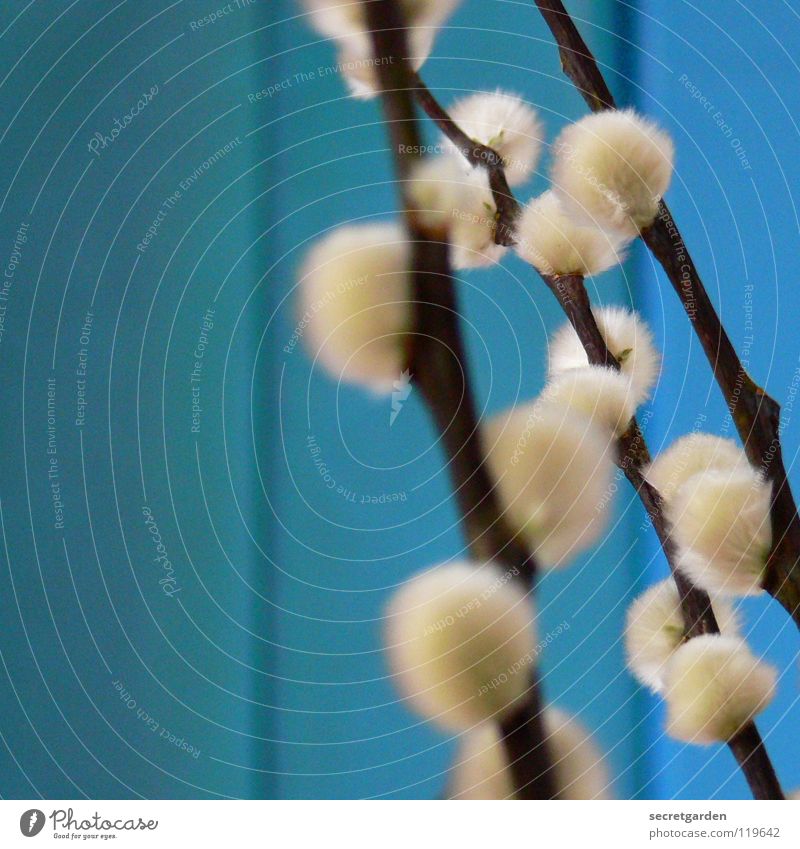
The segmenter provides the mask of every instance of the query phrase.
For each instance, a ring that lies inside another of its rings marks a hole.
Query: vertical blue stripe
[[[796,11],[788,4],[729,3],[712,0],[699,6],[684,1],[666,4],[641,0],[636,16],[639,51],[639,109],[658,120],[674,137],[677,149],[676,175],[667,199],[733,342],[754,379],[784,405],[784,450],[791,481],[798,482],[793,468],[798,442],[792,407],[797,384],[798,344],[794,318],[798,304],[795,263],[799,243],[795,190],[800,167],[797,156],[798,70],[792,59],[800,43]],[[655,415],[649,433],[654,451],[695,428],[737,439],[702,351],[668,282],[642,250],[637,263],[640,296],[664,352],[664,370],[654,402]],[[781,778],[789,789],[800,780],[792,715],[796,710],[797,631],[777,604],[760,598],[741,604],[748,640],[782,672],[778,697],[758,722]],[[653,699],[654,718],[650,731],[655,742],[652,778],[646,796],[688,798],[748,798],[748,790],[725,746],[702,748],[675,743],[662,735],[662,707]],[[663,576],[662,561],[659,557],[651,577]]]

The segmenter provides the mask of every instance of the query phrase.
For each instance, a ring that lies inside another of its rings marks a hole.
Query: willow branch
[[[783,462],[780,438],[780,405],[752,380],[744,367],[720,320],[682,236],[667,205],[662,200],[658,215],[651,226],[642,231],[641,237],[661,265],[681,301],[710,364],[749,459],[753,465],[761,468],[773,484],[773,500],[771,514],[773,546],[765,571],[764,589],[779,601],[800,628],[800,521]],[[558,43],[564,72],[579,90],[591,110],[598,111],[615,107],[614,100],[594,58],[561,0],[534,0]]]
[[[466,370],[466,358],[458,320],[458,311],[449,263],[447,241],[424,232],[410,212],[411,205],[403,198],[413,248],[414,330],[408,354],[411,370],[441,434],[469,548],[477,559],[498,561],[533,584],[536,563],[524,545],[507,527],[485,460],[479,438],[477,414]],[[364,4],[372,39],[386,120],[391,138],[398,176],[405,187],[414,158],[409,152],[421,149],[412,94],[414,83],[411,70],[402,57],[408,56],[403,16],[396,0],[375,0]],[[557,794],[552,762],[544,726],[538,675],[533,669],[527,696],[500,725],[517,799],[551,799]]]
[[[644,477],[643,470],[650,461],[650,452],[635,417],[618,441],[617,463],[643,503],[663,550],[679,595],[686,639],[705,634],[718,634],[719,629],[708,594],[695,586],[676,566],[676,552],[664,514],[661,496]],[[608,348],[594,318],[583,278],[577,275],[554,276],[540,275],[555,296],[582,343],[590,363],[618,369],[620,365]],[[727,742],[756,799],[784,799],[783,793],[773,766],[755,724],[751,722]],[[416,96],[429,115],[444,116],[446,120],[436,121],[457,145],[463,134],[417,75]],[[582,55],[591,55],[586,49]]]

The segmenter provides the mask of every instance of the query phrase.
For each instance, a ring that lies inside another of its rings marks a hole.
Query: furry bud
[[[304,329],[305,340],[311,352],[334,377],[364,385],[377,392],[391,392],[393,383],[405,368],[405,342],[412,320],[412,296],[409,272],[410,252],[404,229],[398,224],[367,224],[339,227],[321,239],[310,251],[301,270],[300,285],[299,327]]]
[[[517,586],[514,573],[490,564],[452,563],[426,571],[406,583],[396,594],[387,610],[386,644],[391,666],[399,687],[414,709],[427,718],[448,729],[466,729],[485,720],[502,718],[529,689],[531,665],[535,662],[536,646],[533,609],[524,591]]]
[[[463,132],[475,142],[492,147],[503,159],[508,183],[512,186],[525,182],[533,173],[539,160],[544,134],[543,128],[536,111],[519,96],[498,89],[494,92],[478,92],[456,101],[450,110],[450,116]],[[452,142],[446,140],[447,144],[456,149]]]
[[[556,142],[556,156],[553,168],[553,182],[569,206],[587,218],[596,226],[622,233],[632,238],[654,221],[661,198],[669,186],[673,169],[674,149],[671,139],[654,124],[638,115],[632,110],[610,110],[592,114],[565,128]]]
[[[593,310],[596,322],[607,347],[620,364],[622,374],[628,378],[632,394],[633,405],[637,407],[649,397],[659,372],[660,356],[654,344],[652,334],[647,325],[636,313],[620,307],[604,307]],[[551,337],[549,370],[551,378],[568,370],[588,366],[588,358],[580,339],[568,321]]]
[[[772,486],[759,471],[748,466],[741,466],[726,470],[709,469],[693,476],[680,487],[667,506],[667,516],[673,527],[672,534],[679,550],[678,566],[696,585],[712,593],[754,595],[762,592],[761,583],[772,544],[771,516]]]
[[[774,696],[777,674],[773,667],[758,660],[740,639],[717,635],[703,635],[689,640],[676,649],[667,665],[665,696],[668,708],[667,731],[674,738],[688,742],[705,744],[729,740],[748,722],[767,707]]]
[[[607,523],[609,494],[613,475],[613,465],[606,430],[579,414],[547,400],[518,407],[489,421],[484,434],[489,467],[495,480],[508,520],[527,540],[543,567],[563,566],[571,558],[597,541]]]
[[[684,623],[678,591],[674,581],[670,578],[652,586],[635,600],[629,607],[625,632],[625,643],[628,667],[639,683],[656,693],[663,692],[666,666],[675,650],[684,642]],[[713,610],[721,632],[724,636],[739,637],[739,622],[737,612],[724,600],[714,599]]]
[[[570,274],[589,276],[598,274],[625,260],[623,246],[620,240],[593,226],[587,226],[576,221],[566,213],[559,197],[552,191],[547,191],[525,207],[516,226],[517,238],[516,251],[522,259],[530,263],[542,274],[549,277]]]
[[[543,397],[549,401],[563,406],[579,413],[605,429],[611,437],[618,436],[624,433],[635,413],[634,399],[631,392],[629,383],[622,374],[611,368],[587,365],[582,368],[571,369],[553,377],[543,392]]]
[[[590,735],[577,721],[555,707],[547,707],[543,719],[554,764],[555,782],[558,789],[557,798],[569,800],[609,799],[610,780],[601,755]],[[512,777],[508,768],[508,760],[498,726],[494,723],[486,723],[462,735],[457,761],[452,770],[448,794],[451,799],[474,799],[493,800],[513,798],[514,793]]]

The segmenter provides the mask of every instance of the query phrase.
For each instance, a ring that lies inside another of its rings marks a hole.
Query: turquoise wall
[[[797,66],[791,58],[800,47],[797,2],[734,3],[712,0],[701,5],[682,2],[666,4],[646,0],[634,18],[636,52],[637,104],[669,129],[678,147],[676,174],[669,196],[670,205],[740,356],[755,378],[783,405],[783,454],[796,495],[800,484],[797,466],[800,431],[795,413],[800,345],[795,324],[800,301],[794,266],[800,242],[796,204],[800,173],[797,118],[800,108]],[[651,259],[642,252],[635,266],[639,296],[664,352],[664,370],[653,403],[656,412],[647,434],[655,451],[695,426],[726,436],[736,436],[704,357],[666,280],[653,269]],[[800,760],[797,745],[797,631],[781,608],[763,598],[742,603],[748,641],[781,671],[778,696],[758,722],[781,779],[790,788],[800,784]],[[642,792],[657,796],[747,798],[746,787],[726,747],[704,749],[675,743],[661,734],[661,707],[649,700],[649,735],[653,740],[651,777]],[[664,568],[650,539],[656,572],[659,576]]]

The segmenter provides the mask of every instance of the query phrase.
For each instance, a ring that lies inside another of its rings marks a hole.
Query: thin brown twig
[[[676,567],[674,546],[664,514],[661,496],[646,480],[643,473],[650,460],[650,454],[642,431],[634,418],[618,442],[617,462],[643,503],[664,552],[680,598],[686,639],[705,634],[719,634],[719,629],[708,594],[696,587]],[[583,278],[577,275],[554,276],[540,275],[555,296],[577,333],[591,363],[619,369],[619,364],[608,349],[594,318]],[[783,793],[762,739],[754,723],[749,723],[727,743],[744,773],[755,799],[784,799]],[[446,121],[436,122],[457,143],[462,133],[418,76],[415,94],[427,113],[448,116]]]
[[[466,370],[466,358],[458,320],[458,311],[450,269],[447,241],[422,231],[404,197],[404,205],[413,248],[414,328],[409,354],[410,367],[441,434],[470,550],[477,559],[496,560],[508,567],[532,588],[536,570],[534,558],[507,526],[483,457],[474,402]],[[398,176],[405,188],[413,160],[408,152],[421,149],[413,100],[411,70],[403,58],[407,55],[404,22],[396,0],[374,0],[365,4],[368,25],[371,32],[387,126],[390,133]],[[527,696],[515,706],[512,714],[499,723],[517,799],[553,799],[557,794],[554,769],[544,725],[538,671],[534,668],[531,672]]]
[[[641,233],[642,239],[661,265],[681,301],[706,355],[751,463],[762,469],[773,485],[773,500],[771,512],[773,547],[765,569],[764,589],[781,603],[800,629],[800,520],[783,461],[780,437],[780,405],[752,380],[743,365],[714,307],[683,238],[666,203],[662,201],[655,222]],[[563,71],[572,81],[592,111],[612,110],[616,105],[595,59],[561,0],[534,0],[559,45]]]
[[[649,460],[649,452],[643,435],[635,418],[620,438],[618,463],[643,502],[662,546],[680,597],[686,640],[704,634],[720,634],[719,628],[708,594],[692,585],[676,566],[674,548],[663,512],[663,504],[659,493],[645,480],[642,471]],[[559,277],[544,277],[545,281],[553,292],[567,315],[586,352],[589,363],[619,370],[620,365],[608,348],[593,315],[583,277],[579,275],[566,275]],[[751,720],[726,742],[739,764],[755,798],[778,800],[785,798],[773,766],[756,725]]]

